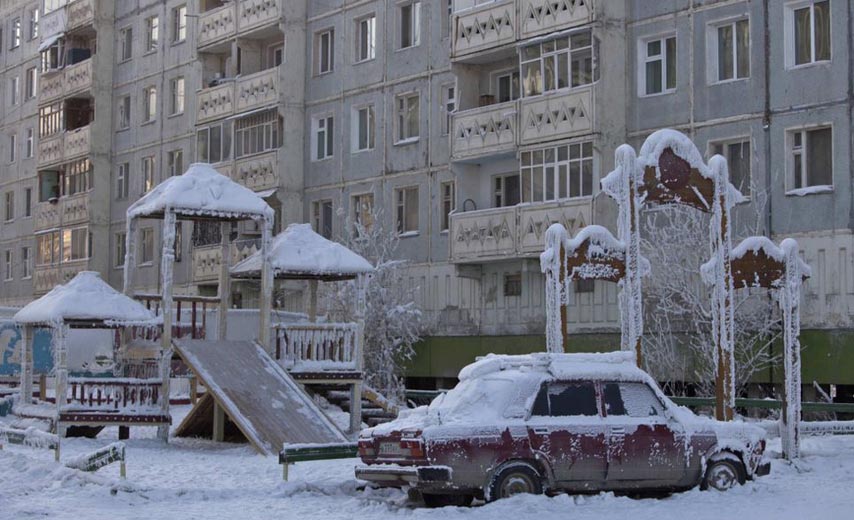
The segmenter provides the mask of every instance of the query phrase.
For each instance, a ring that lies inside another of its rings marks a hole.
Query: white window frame
[[[160,34],[160,26],[158,14],[153,16],[150,16],[145,19],[146,37],[145,46],[146,50],[146,54],[156,52],[159,46]]]
[[[184,76],[178,76],[170,80],[170,116],[176,116],[184,113],[186,100],[186,82]]]
[[[394,100],[395,132],[395,145],[402,145],[414,143],[420,141],[421,123],[421,97],[419,91],[408,91],[395,96]],[[417,118],[417,125],[415,125],[418,133],[411,136],[409,130],[411,123],[405,119],[411,114],[412,107],[411,104],[413,99],[417,99],[417,109],[414,113]]]
[[[118,269],[124,267],[126,260],[126,232],[116,232],[114,235],[115,244],[114,255],[114,268]]]
[[[33,189],[34,188],[28,187],[24,189],[24,218],[32,218]]]
[[[4,206],[3,210],[4,214],[4,222],[11,222],[15,220],[15,192],[10,190],[5,192],[4,197]]]
[[[24,99],[28,100],[32,99],[36,97],[38,93],[38,78],[37,67],[34,66],[29,68],[25,71],[25,92]]]
[[[21,251],[22,279],[28,279],[32,278],[33,268],[33,255],[31,246],[25,246],[21,248]]]
[[[534,97],[557,91],[586,88],[595,83],[597,79],[597,65],[595,40],[592,29],[582,29],[524,46],[519,49],[519,93],[521,97]],[[589,56],[590,62],[590,70],[589,81],[574,84],[573,66],[577,58]],[[546,82],[546,72],[548,68],[547,63],[552,63],[553,73],[553,84],[550,89]],[[581,35],[587,35],[587,44],[575,46],[572,41]],[[526,53],[528,49],[536,49],[537,56],[529,58]],[[566,67],[565,71],[560,70],[561,57],[565,57]],[[525,72],[534,72],[535,76],[528,78]],[[536,88],[528,88],[529,84],[535,84]],[[565,86],[560,85],[560,80],[565,80]],[[558,48],[561,43],[566,46]],[[565,76],[560,72],[566,72]]]
[[[33,40],[39,37],[39,27],[40,11],[38,7],[29,10],[30,17],[29,20],[29,39]]]
[[[132,59],[133,55],[133,30],[132,26],[127,26],[119,29],[119,63],[123,63]]]
[[[830,46],[830,59],[826,60],[816,60],[815,27],[814,4],[825,0],[804,0],[789,3],[784,6],[784,29],[785,51],[784,53],[786,69],[794,69],[811,66],[819,64],[826,64],[831,62],[833,57],[833,36],[832,21],[829,25],[830,34],[828,35],[828,39]],[[795,11],[809,6],[811,17],[810,16],[811,61],[800,64],[796,64],[796,48],[797,44],[796,40],[794,27],[795,21],[794,15]],[[829,2],[828,7],[832,10],[832,6]]]
[[[408,0],[397,3],[397,50],[403,50],[418,47],[421,42],[421,25],[422,21],[421,4],[421,0]],[[404,23],[408,23],[410,32],[408,45],[404,43],[403,35]],[[408,20],[404,20],[404,8],[410,6]]]
[[[377,18],[375,13],[371,13],[355,19],[355,51],[354,64],[359,64],[374,60],[376,57],[376,24]],[[363,44],[363,37],[369,39],[365,48],[366,54],[362,56]],[[362,32],[363,24],[365,23],[367,35]]]
[[[441,135],[445,136],[450,134],[453,127],[452,116],[456,111],[457,102],[456,97],[456,83],[448,83],[441,86],[442,98],[442,103],[443,117],[441,121]]]
[[[141,124],[145,124],[153,122],[157,119],[157,87],[153,85],[149,85],[143,89],[142,99],[143,105],[143,120]]]
[[[320,199],[312,202],[312,224],[315,232],[328,239],[332,239],[334,235],[335,212],[333,199],[328,198],[326,199]],[[330,220],[327,224],[324,214],[324,207],[328,204],[330,208]],[[328,223],[329,236],[323,233]]]
[[[440,207],[440,233],[445,234],[449,233],[450,227],[450,215],[456,211],[456,184],[454,180],[448,180],[439,183]],[[450,197],[446,192],[446,187],[450,187]],[[448,211],[446,211],[446,204],[449,204]]]
[[[520,198],[522,203],[539,203],[563,200],[579,200],[593,197],[596,193],[597,180],[596,169],[596,153],[593,141],[589,139],[585,139],[568,143],[522,150],[519,155],[520,191]],[[572,165],[578,165],[578,186],[579,194],[573,196],[572,189]],[[589,161],[590,168],[590,193],[584,193],[584,164]],[[565,167],[566,183],[566,195],[562,197],[560,193],[561,179],[561,167]],[[553,198],[547,198],[549,180],[547,170],[550,166],[552,168]],[[537,199],[535,188],[536,184],[535,177],[538,174],[542,176],[541,193]],[[566,159],[560,159],[560,148],[566,148]],[[525,164],[524,154],[531,153],[530,164]],[[534,162],[537,153],[542,154],[542,162]],[[526,180],[528,184],[530,199],[526,199]],[[573,156],[572,151],[575,146],[578,151],[578,156]],[[590,155],[585,155],[585,149],[588,145],[590,149]],[[552,152],[552,161],[547,159],[549,150]],[[539,168],[540,172],[535,171]]]
[[[10,37],[11,35],[10,49],[14,49],[18,48],[21,44],[22,38],[22,22],[20,16],[12,20],[11,24]]]
[[[374,150],[376,145],[376,111],[374,103],[368,103],[354,106],[351,112],[351,147],[352,153],[360,153]],[[361,119],[363,111],[368,119],[366,126],[367,135],[365,139],[367,146],[361,147]]]
[[[496,103],[503,103],[500,99],[500,82],[502,78],[506,77],[510,78],[511,99],[503,102],[513,101],[521,97],[521,87],[520,72],[519,68],[510,68],[492,72],[490,75],[490,84],[493,91],[493,95]],[[514,97],[513,82],[514,75],[516,78],[516,84],[515,95]]]
[[[139,242],[139,266],[148,266],[153,265],[154,261],[155,244],[154,227],[145,227],[140,229]],[[146,236],[150,237],[150,252],[146,252]]]
[[[180,175],[183,173],[183,148],[177,148],[167,152],[167,172],[170,177]]]
[[[408,185],[406,186],[399,186],[394,189],[394,214],[395,232],[398,237],[405,237],[416,236],[420,234],[420,187],[417,185]],[[407,193],[412,190],[415,190],[415,199],[416,203],[415,214],[415,223],[408,222],[406,217],[408,213],[407,202]]]
[[[9,135],[9,144],[10,148],[9,151],[10,153],[9,158],[9,162],[12,163],[16,162],[17,158],[17,134],[13,133]]]
[[[498,174],[492,176],[490,188],[492,193],[490,203],[493,208],[512,207],[522,203],[522,196],[521,173],[517,171],[515,172],[509,172]],[[514,204],[507,204],[507,178],[515,177],[518,184],[518,202]],[[496,187],[500,179],[500,188]],[[501,204],[498,204],[498,196],[501,200]]]
[[[90,258],[91,252],[89,249],[89,231],[87,226],[77,226],[75,227],[62,229],[60,235],[61,239],[60,258],[61,263],[66,263],[86,260]],[[74,240],[76,235],[78,235],[78,240],[82,240],[82,251],[75,251],[75,246],[78,243]],[[80,233],[83,233],[83,239],[79,238]],[[70,239],[70,244],[68,244],[66,238]],[[67,251],[71,256],[66,256]]]
[[[27,128],[26,133],[25,158],[33,158],[34,156],[35,145],[34,142],[35,136],[35,132],[34,128]]]
[[[706,58],[707,68],[707,84],[721,84],[747,80],[752,76],[752,59],[751,55],[752,45],[752,18],[745,15],[718,20],[708,23],[706,40],[707,48]],[[719,30],[727,26],[731,27],[733,42],[732,58],[733,64],[732,77],[727,79],[720,79],[720,58],[719,51],[720,45]],[[739,57],[737,41],[738,37],[737,27],[739,23],[747,21],[748,41],[747,57],[748,75],[738,77],[738,63]]]
[[[187,4],[182,4],[171,9],[172,17],[172,31],[171,40],[173,45],[186,41],[188,29],[187,16]]]
[[[638,82],[637,89],[638,97],[643,98],[671,94],[676,92],[678,88],[678,82],[679,70],[678,59],[679,53],[678,49],[679,41],[676,32],[670,32],[651,36],[642,37],[637,40],[638,68],[637,66]],[[646,67],[647,63],[660,60],[662,64],[661,72],[662,88],[660,92],[646,93]],[[674,71],[674,87],[667,89],[667,54],[666,43],[669,38],[674,38],[674,44],[676,63],[676,67]],[[656,41],[661,41],[661,54],[652,57],[648,56],[648,44]]]
[[[754,154],[754,143],[750,135],[745,134],[727,137],[726,138],[710,140],[707,144],[707,157],[713,156],[715,147],[719,146],[723,147],[724,154],[720,154],[728,160],[727,150],[728,146],[739,145],[745,142],[749,143],[751,156]],[[748,192],[741,192],[748,199],[751,197],[753,185],[753,163],[751,157],[750,164],[750,179],[747,185]],[[732,184],[731,178],[730,183]],[[733,184],[737,188],[739,188]]]
[[[312,117],[312,136],[311,141],[312,145],[311,156],[312,161],[316,162],[326,160],[334,157],[334,135],[335,127],[333,113],[325,113]],[[321,146],[323,152],[321,155]]]
[[[141,191],[143,194],[147,193],[156,186],[156,157],[152,155],[150,156],[141,157],[141,173],[142,171],[141,179],[142,183],[141,187]]]
[[[20,76],[13,76],[10,80],[10,105],[17,105],[20,99]]]
[[[130,95],[126,95],[119,98],[118,117],[119,117],[118,124],[118,130],[125,130],[130,128],[131,122],[131,99]]]
[[[6,249],[4,257],[4,281],[12,281],[14,278],[14,266],[13,251],[10,249]]]
[[[787,196],[796,190],[801,190],[809,188],[827,187],[827,191],[834,191],[833,178],[833,170],[835,166],[834,149],[835,149],[834,142],[835,129],[832,123],[828,122],[805,126],[798,126],[785,129],[786,160],[786,178],[785,183]],[[831,184],[806,184],[804,181],[809,179],[809,163],[807,136],[808,132],[823,129],[830,129],[831,133]],[[794,156],[800,153],[802,162],[801,173],[801,188],[796,188],[794,180],[795,171],[794,162]],[[794,134],[801,133],[802,137],[800,149],[796,150],[794,146]]]
[[[365,229],[367,231],[371,229],[373,225],[373,217],[375,205],[375,197],[374,192],[368,192],[353,194],[351,198],[352,217],[354,226],[354,232],[357,232],[356,224],[362,225]],[[363,205],[363,199],[369,200],[367,211],[363,212],[362,203]],[[367,223],[363,221],[363,216],[367,217],[371,221]]]
[[[334,58],[335,54],[335,29],[331,27],[315,32],[314,37],[314,75],[319,76],[331,73],[335,70]],[[323,58],[326,57],[327,63],[327,68],[323,69]],[[323,44],[325,35],[327,44],[325,50]]]
[[[119,163],[116,175],[116,187],[115,200],[126,200],[129,195],[130,173],[130,162]]]

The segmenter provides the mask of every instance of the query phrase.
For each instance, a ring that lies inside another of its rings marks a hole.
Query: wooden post
[[[133,280],[133,272],[135,267],[136,257],[136,237],[138,226],[138,222],[136,218],[132,218],[127,220],[126,235],[126,250],[123,274],[123,294],[131,296]],[[150,309],[150,301],[148,304]]]
[[[21,371],[20,396],[22,404],[28,404],[32,402],[33,355],[34,328],[30,325],[24,325],[21,330],[21,338],[20,342],[21,354]]]
[[[721,213],[720,218],[721,228],[719,232],[718,250],[713,253],[723,260],[723,265],[718,267],[723,270],[724,287],[716,287],[714,291],[716,301],[712,311],[718,313],[717,333],[716,402],[716,419],[730,422],[734,418],[735,394],[733,375],[733,369],[734,365],[732,291],[733,286],[730,256],[731,247],[728,223],[728,210],[725,192],[728,186],[728,178],[718,180],[718,188],[720,209]]]
[[[224,409],[215,400],[213,408],[213,428],[212,437],[214,441],[221,442],[224,440],[224,434],[225,416]]]
[[[40,374],[39,379],[39,401],[43,402],[47,400],[47,378],[46,374]]]
[[[57,434],[60,438],[64,436],[65,432],[65,428],[59,421],[60,414],[66,404],[67,394],[67,349],[66,340],[67,326],[63,323],[52,329],[54,333],[55,382],[55,398],[57,414],[56,419],[56,426]]]
[[[192,405],[195,405],[197,401],[198,381],[195,375],[191,374],[189,380],[190,401]]]
[[[351,391],[349,412],[350,414],[350,433],[355,433],[361,431],[362,415],[362,380],[352,384]],[[355,363],[356,371],[362,374],[364,366],[364,321],[360,315],[357,324],[356,336],[355,340],[356,342]]]
[[[783,332],[784,380],[783,405],[780,420],[780,432],[783,456],[787,460],[799,459],[799,426],[801,418],[801,386],[802,382],[799,335],[800,331],[800,291],[803,280],[797,242],[792,239],[786,239],[780,245],[786,255],[786,267],[783,286],[781,287],[778,301],[783,315]]]
[[[231,243],[230,239],[231,227],[231,222],[223,222],[221,225],[221,261],[219,277],[219,291],[218,330],[218,340],[225,340],[227,337],[227,311],[229,306],[230,294],[230,274],[229,272],[231,252]]]
[[[313,279],[309,281],[309,309],[308,313],[309,321],[316,322],[317,318],[317,303],[318,281]]]
[[[568,308],[570,294],[564,294],[563,290],[567,287],[566,280],[567,271],[566,266],[566,250],[562,240],[559,249],[559,253],[560,263],[558,279],[561,290],[561,300],[559,316],[560,322],[560,346],[563,352],[567,352],[568,316]],[[566,298],[565,302],[562,297]]]
[[[640,241],[637,210],[636,203],[637,185],[635,177],[636,159],[634,155],[625,167],[630,168],[628,176],[629,220],[630,236],[626,243],[626,266],[625,283],[629,292],[628,300],[632,299],[636,291],[639,295],[641,290],[640,267],[639,263],[640,251],[639,245]],[[636,363],[639,368],[643,368],[643,357],[641,339],[641,335],[636,333],[634,323],[627,329],[631,332],[627,339],[629,348],[634,348],[636,355]],[[636,314],[643,311],[635,306],[634,301],[630,301],[629,308],[626,318],[633,322],[637,322],[641,318]]]
[[[271,219],[265,218],[262,224],[261,254],[262,258],[261,273],[261,290],[259,310],[259,342],[268,353],[271,352],[272,347],[271,340],[271,324],[273,281],[273,275],[270,257],[270,246],[272,238],[272,231],[273,223]]]
[[[160,397],[162,414],[169,415],[169,408],[172,344],[173,308],[173,273],[175,252],[176,214],[172,211],[167,211],[164,215],[162,230],[161,285],[162,292],[161,303],[163,322],[163,330],[161,336],[161,357],[159,367],[159,375],[161,379],[161,386]],[[160,425],[158,429],[158,437],[164,442],[168,442],[169,425]]]

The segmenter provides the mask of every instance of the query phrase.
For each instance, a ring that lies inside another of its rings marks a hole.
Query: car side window
[[[584,382],[578,383],[551,383],[543,386],[536,398],[532,410],[532,416],[598,416],[595,389],[592,383]]]
[[[606,414],[610,416],[649,417],[659,417],[664,415],[663,405],[654,393],[646,384],[640,383],[604,383],[603,388],[603,397]]]

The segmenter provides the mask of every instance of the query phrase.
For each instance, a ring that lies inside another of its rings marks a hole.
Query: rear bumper
[[[388,464],[390,465],[357,466],[354,471],[357,479],[368,481],[383,487],[400,487],[409,486],[421,488],[427,487],[432,488],[438,488],[450,486],[452,478],[452,471],[450,467],[444,466],[427,466],[407,467]]]

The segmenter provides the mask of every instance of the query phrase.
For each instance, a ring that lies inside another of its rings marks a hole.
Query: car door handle
[[[535,434],[546,434],[550,433],[550,432],[549,428],[545,427],[534,427],[533,430]]]

